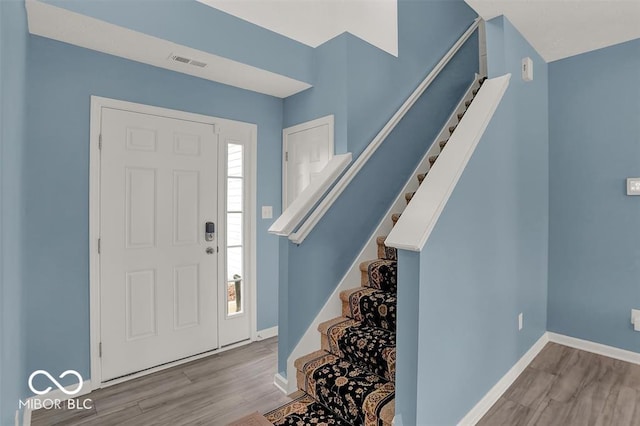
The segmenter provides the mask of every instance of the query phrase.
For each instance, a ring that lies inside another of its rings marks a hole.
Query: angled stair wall
[[[321,341],[321,349],[300,356],[294,363],[297,386],[302,395],[296,395],[293,401],[264,415],[274,425],[313,424],[317,423],[343,425],[388,426],[393,425],[396,411],[395,391],[396,373],[396,341],[398,264],[396,250],[385,244],[386,236],[381,235],[371,239],[378,246],[374,252],[378,257],[361,262],[358,268],[360,277],[350,283],[351,287],[340,292],[341,315],[322,322],[317,326],[316,341]],[[404,189],[413,190],[423,183],[443,152],[450,148],[457,123],[461,122],[469,105],[485,79],[476,79],[478,75],[444,127],[437,142],[432,144],[416,172],[412,184],[408,182]],[[410,205],[415,190],[399,196],[391,211],[387,213],[387,223],[396,223],[406,205]],[[288,377],[291,382],[295,373],[290,372]]]
[[[370,235],[369,239],[349,268],[320,311],[292,351],[287,360],[287,377],[295,376],[296,370],[294,366],[295,360],[310,352],[320,349],[320,344],[317,331],[321,323],[341,315],[342,309],[340,296],[343,291],[353,287],[354,283],[361,282],[363,278],[363,272],[360,266],[369,259],[384,258],[383,253],[386,247],[380,244],[382,236],[388,235],[392,228],[399,218],[402,211],[407,204],[406,196],[416,191],[425,173],[430,167],[429,159],[441,152],[441,146],[439,142],[446,140],[449,134],[449,127],[455,125],[459,120],[458,116],[466,109],[465,103],[472,99],[474,89],[478,88],[476,76],[467,83],[467,88],[441,129],[418,165],[406,180],[404,186],[397,192],[397,196],[394,202],[382,216],[374,231]],[[292,393],[297,389],[295,381],[288,381],[284,376],[279,378],[279,386],[284,387],[286,393]]]
[[[395,410],[401,418],[396,425],[435,424],[474,425],[501,395],[488,392],[546,332],[549,197],[548,167],[549,163],[547,66],[526,41],[506,20],[500,18],[486,23],[489,60],[489,77],[459,127],[460,136],[466,133],[463,129],[489,107],[480,100],[500,88],[493,84],[510,73],[512,77],[472,155],[456,151],[455,136],[423,183],[394,230],[403,236],[390,234],[386,244],[405,247],[399,251],[398,300],[398,316],[398,329],[412,332],[398,335],[396,382],[398,405]],[[452,156],[469,159],[458,177],[449,175],[449,182],[426,182],[430,178],[441,176]],[[520,79],[520,59],[528,56],[533,59],[536,75],[532,83]],[[438,191],[442,195],[449,193],[440,209],[426,202]],[[412,207],[416,208],[424,223],[415,223],[411,213]],[[518,316],[522,312],[525,327],[518,329]],[[412,345],[413,353],[402,351]],[[445,191],[455,181],[455,187]]]
[[[300,246],[289,244],[281,248],[282,272],[279,300],[279,371],[282,376],[287,376],[287,359],[331,294],[348,270],[354,259],[378,224],[397,193],[428,148],[428,143],[433,140],[469,84],[469,79],[478,69],[478,57],[477,38],[473,37],[465,44],[440,75],[420,98],[345,190],[332,207]]]

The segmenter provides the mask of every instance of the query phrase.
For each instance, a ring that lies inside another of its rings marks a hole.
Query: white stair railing
[[[291,233],[288,237],[293,243],[301,244],[338,198],[357,174],[364,166],[409,110],[432,83],[449,62],[476,30],[482,18],[477,18],[420,84],[387,123],[346,171],[324,198],[318,203],[316,207],[298,229],[295,233]]]
[[[285,210],[277,220],[269,228],[268,232],[280,236],[289,236],[305,217],[322,196],[340,175],[351,161],[352,157],[351,153],[335,155],[317,175],[313,181],[305,188]]]
[[[442,152],[433,166],[429,171],[408,205],[387,237],[385,241],[386,246],[413,251],[421,251],[434,228],[456,185],[503,97],[509,84],[511,73],[503,76],[484,81],[479,91],[448,141],[446,147]]]

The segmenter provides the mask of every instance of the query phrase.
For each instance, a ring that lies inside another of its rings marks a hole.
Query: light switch
[[[533,62],[531,58],[527,57],[526,57],[522,59],[522,79],[526,82],[533,81]]]
[[[273,218],[273,210],[272,206],[262,206],[262,219],[269,219]]]
[[[640,195],[640,178],[627,178],[627,195]]]

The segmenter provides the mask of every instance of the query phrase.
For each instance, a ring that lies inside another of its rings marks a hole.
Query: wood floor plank
[[[554,399],[547,398],[540,404],[532,417],[527,424],[527,426],[569,426],[567,420],[568,415],[570,408],[570,404],[553,400]]]
[[[142,413],[142,411],[137,404],[135,405],[131,405],[120,410],[110,412],[108,415],[98,415],[83,419],[72,425],[75,426],[118,426],[125,421]]]
[[[583,386],[588,376],[592,375],[592,371],[593,363],[595,359],[595,355],[590,353],[573,350],[569,356],[570,361],[566,363],[565,367],[558,374],[559,379],[554,382],[549,392],[549,396],[553,399],[560,402],[568,402],[576,395]]]
[[[536,408],[549,391],[554,382],[558,376],[542,371],[536,370],[532,368],[526,368],[525,370],[505,393],[504,397],[521,405],[531,408]]]
[[[74,410],[64,409],[37,410],[32,413],[31,424],[33,426],[44,426],[65,425],[74,424],[84,419],[88,418],[95,417],[97,412],[94,405],[92,405],[91,409]]]
[[[637,425],[640,412],[638,409],[638,400],[640,396],[637,390],[624,386],[617,386],[610,394],[602,411],[596,423],[596,426],[618,425],[622,426],[629,425]]]
[[[498,402],[489,411],[480,424],[488,425],[501,424],[504,418],[522,425],[521,415],[523,411],[517,409],[517,405],[530,408],[525,421],[526,426],[597,426],[640,425],[640,366],[602,356],[555,344],[548,344],[517,379]],[[508,404],[505,400],[513,402]]]
[[[628,364],[626,373],[623,378],[621,384],[624,386],[640,391],[640,365]]]
[[[476,426],[524,426],[528,417],[530,408],[517,403],[502,397],[483,418]]]
[[[259,409],[264,412],[269,411],[292,400],[272,385],[277,363],[277,338],[272,338],[204,358],[143,377],[95,391],[85,397],[93,399],[94,407],[92,411],[78,412],[71,410],[40,410],[33,413],[33,426],[51,426],[55,425],[76,426],[138,426],[225,425]]]
[[[572,349],[568,347],[551,342],[549,341],[535,359],[531,363],[529,367],[546,372],[550,374],[556,375],[563,370],[566,364],[570,361],[570,357],[572,353]]]

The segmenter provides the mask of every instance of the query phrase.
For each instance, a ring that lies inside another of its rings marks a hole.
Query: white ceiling
[[[504,1],[486,0],[465,0],[485,21],[503,14],[515,26],[542,57],[545,61],[550,62],[627,41],[640,38],[640,0],[508,0]]]
[[[316,47],[344,32],[348,32],[397,57],[398,48],[397,0],[227,0],[197,0],[200,2],[257,25],[298,41],[312,47]]]
[[[26,0],[26,6],[30,33],[139,62],[213,81],[281,98],[287,97],[311,87],[308,83],[222,57],[141,33],[35,0]],[[183,56],[208,64],[203,68],[174,61],[169,59],[171,55]]]

